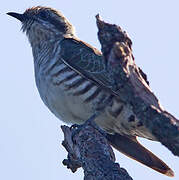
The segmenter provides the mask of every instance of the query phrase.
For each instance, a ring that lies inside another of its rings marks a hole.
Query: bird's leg
[[[69,128],[73,130],[74,129],[75,130],[83,128],[85,126],[90,124],[90,125],[94,124],[94,119],[99,115],[97,114],[93,114],[90,118],[85,121],[86,122],[80,125],[78,124],[74,124]]]
[[[86,120],[84,124],[79,125],[77,124],[73,124],[70,128],[72,131],[72,139],[74,143],[74,138],[76,134],[78,134],[81,130],[81,129],[86,127],[87,126],[91,126],[95,129],[99,131],[102,135],[106,137],[106,135],[105,131],[104,131],[96,124],[94,120],[95,120],[95,119],[99,114],[100,113],[97,113],[93,114],[90,118]]]

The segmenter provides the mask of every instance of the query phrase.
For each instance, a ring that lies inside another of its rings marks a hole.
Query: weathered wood
[[[98,36],[98,38],[101,44],[102,48],[103,55],[105,56],[107,70],[110,71],[115,79],[115,85],[111,88],[117,89],[117,95],[126,103],[130,105],[132,109],[135,114],[139,119],[141,124],[143,124],[152,134],[156,139],[164,145],[175,155],[179,156],[179,120],[169,113],[160,105],[159,101],[150,88],[147,79],[146,75],[142,71],[135,63],[134,58],[132,54],[132,42],[126,33],[119,26],[106,23],[100,19],[99,15],[97,15]]]
[[[161,106],[159,101],[150,88],[149,85],[146,74],[135,64],[134,58],[132,52],[132,42],[126,33],[119,26],[106,23],[100,19],[99,15],[97,15],[98,37],[102,47],[102,51],[106,64],[106,71],[110,72],[114,80],[114,85],[110,88],[124,103],[129,105],[133,111],[135,116],[140,120],[139,124],[146,127],[151,133],[155,139],[164,145],[175,155],[179,156],[179,120],[169,113]],[[128,175],[127,171],[119,166],[119,164],[115,163],[115,157],[113,152],[104,135],[97,125],[93,121],[93,124],[86,122],[81,128],[76,130],[69,128],[66,126],[62,126],[65,138],[63,145],[68,152],[68,159],[64,160],[63,163],[74,172],[81,167],[84,169],[84,180],[119,180],[131,180],[132,178]]]
[[[69,168],[74,172],[80,167],[82,167],[84,171],[84,180],[132,180],[132,178],[128,175],[127,171],[119,166],[119,164],[115,163],[115,157],[113,151],[111,147],[108,143],[104,135],[106,133],[101,133],[102,130],[98,130],[98,129],[97,125],[93,122],[92,124],[88,122],[77,129],[72,129],[66,126],[61,127],[64,133],[65,140],[62,143],[68,152],[68,159],[63,160],[63,164],[67,166]],[[73,141],[72,139],[73,136]]]

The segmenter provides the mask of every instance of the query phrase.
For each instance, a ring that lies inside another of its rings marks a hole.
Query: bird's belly
[[[85,79],[79,75],[73,75],[73,73],[69,72],[65,74],[63,74],[53,79],[53,81],[48,78],[44,79],[45,78],[41,78],[38,82],[37,85],[41,98],[53,114],[54,114],[61,120],[67,123],[75,123],[80,124],[82,123],[93,115],[95,108],[96,104],[101,98],[104,99],[105,93],[104,91],[100,89],[95,85],[91,82]],[[70,76],[71,78],[68,77]]]
[[[95,113],[96,109],[96,105],[100,100],[102,104],[101,98],[105,97],[109,97],[109,94],[104,92],[100,92],[97,97],[86,103],[85,100],[96,92],[97,88],[96,86],[83,95],[74,95],[74,90],[64,90],[64,86],[53,87],[48,86],[47,90],[45,103],[48,107],[58,118],[66,123],[75,124],[79,124],[83,123]],[[153,138],[150,133],[146,131],[146,130],[138,120],[135,116],[130,108],[120,102],[114,98],[112,100],[112,104],[107,105],[104,109],[96,119],[98,125],[109,133],[117,133],[136,136],[136,135],[150,139],[154,139]]]
[[[67,123],[73,124],[75,123],[80,124],[82,123],[89,118],[92,114],[92,104],[86,104],[83,102],[83,98],[81,97],[74,96],[71,92],[65,92],[64,89],[55,88],[53,91],[48,93],[48,98],[47,96],[48,102],[47,107],[61,120]]]
[[[111,133],[116,133],[131,135],[136,135],[147,138],[152,139],[154,138],[151,135],[146,129],[139,121],[137,117],[134,114],[130,106],[121,102],[115,97],[111,99],[110,103],[107,103],[106,99],[110,99],[111,94],[107,92],[103,89],[99,87],[89,80],[86,79],[80,75],[73,71],[68,69],[64,66],[61,70],[58,69],[58,74],[53,76],[48,77],[42,76],[38,79],[36,79],[37,86],[41,97],[43,101],[51,111],[53,113],[61,120],[67,123],[75,124],[73,123],[81,124],[93,115],[97,111],[102,107],[100,114],[96,119],[97,124],[102,128]]]

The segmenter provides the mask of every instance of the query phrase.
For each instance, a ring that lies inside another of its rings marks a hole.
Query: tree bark
[[[133,180],[128,174],[126,170],[122,168],[120,168],[119,164],[115,163],[115,156],[111,147],[108,143],[105,137],[105,133],[96,125],[94,121],[87,121],[86,123],[80,126],[76,129],[70,128],[66,126],[61,127],[64,133],[65,139],[62,144],[68,152],[68,159],[63,160],[63,164],[73,172],[75,172],[78,168],[82,167],[84,171],[84,180]]]
[[[114,78],[115,82],[111,89],[116,96],[120,97],[120,100],[127,104],[129,104],[135,115],[139,119],[141,124],[147,128],[155,138],[158,141],[168,148],[173,154],[179,156],[179,120],[165,110],[160,104],[158,99],[150,89],[146,74],[136,65],[132,53],[132,42],[126,33],[119,26],[106,23],[100,19],[99,15],[97,15],[98,38],[102,47],[102,52],[106,63],[106,71],[110,72]],[[118,180],[116,179],[125,180],[131,180],[132,178],[128,175],[127,171],[119,166],[119,164],[115,163],[115,157],[113,152],[105,137],[104,133],[94,122],[92,123],[87,122],[83,125],[83,128],[71,129],[66,126],[62,126],[65,138],[63,145],[68,152],[68,159],[64,160],[63,163],[74,172],[81,166],[84,170],[84,179],[87,180]]]
[[[115,79],[115,83],[112,88],[115,92],[125,103],[130,105],[132,109],[135,114],[139,119],[141,124],[145,126],[151,133],[155,138],[156,140],[160,142],[165,146],[175,155],[179,156],[179,120],[172,115],[168,112],[161,106],[159,101],[150,88],[149,85],[146,74],[135,64],[134,58],[132,54],[132,42],[126,33],[120,27],[116,25],[112,25],[101,20],[97,14],[97,16],[98,36],[100,42],[102,47],[102,52],[105,58],[106,62],[106,67],[108,71],[110,71]]]

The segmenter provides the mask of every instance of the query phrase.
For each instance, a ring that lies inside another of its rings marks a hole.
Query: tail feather
[[[137,141],[136,137],[122,136],[121,135],[116,133],[116,134],[113,135],[109,134],[108,133],[107,138],[110,144],[115,148],[122,153],[139,162],[157,171],[170,177],[172,177],[174,176],[174,172],[161,160],[151,152],[144,147]]]

